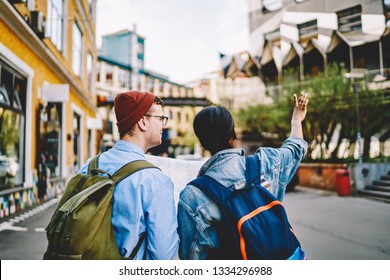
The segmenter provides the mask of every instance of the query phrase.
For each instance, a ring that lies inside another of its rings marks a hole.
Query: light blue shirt
[[[180,259],[209,259],[218,258],[220,245],[217,228],[222,218],[221,213],[217,205],[196,187],[189,184],[181,191],[178,207],[178,216],[180,243],[179,254]],[[284,197],[286,186],[293,176],[306,153],[308,145],[307,142],[299,138],[288,138],[280,148],[259,148],[256,153],[260,159],[260,167],[259,174],[262,174],[264,178],[263,184],[278,200],[282,201]],[[220,151],[212,156],[202,167],[199,173],[199,176],[206,174],[219,182],[226,187],[235,186],[240,186],[245,183],[245,155],[244,150],[239,148]]]
[[[177,254],[179,243],[177,228],[176,208],[174,201],[174,187],[171,179],[164,174],[159,169],[151,168],[139,171],[135,173],[118,183],[114,190],[112,212],[112,222],[117,243],[120,253],[124,257],[129,257],[137,243],[142,233],[147,232],[146,238],[136,256],[135,259],[142,259],[145,253],[147,260],[152,259],[166,260],[174,258]],[[99,169],[102,169],[111,174],[115,173],[117,170],[127,163],[137,160],[146,160],[144,151],[138,146],[127,141],[119,140],[113,148],[101,154],[99,158]],[[79,173],[87,173],[88,162],[79,171]]]

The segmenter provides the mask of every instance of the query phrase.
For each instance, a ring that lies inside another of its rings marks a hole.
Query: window
[[[299,36],[302,37],[306,37],[314,35],[318,33],[317,23],[317,19],[300,24],[297,25],[297,27],[299,32]]]
[[[46,22],[47,28],[47,35],[51,40],[58,50],[62,52],[64,49],[63,39],[64,33],[64,17],[65,19],[64,10],[64,0],[48,0],[48,18]]]
[[[46,168],[42,171],[44,172],[48,169],[51,178],[60,177],[61,175],[61,170],[60,166],[61,160],[61,141],[62,111],[62,103],[56,103],[48,102],[45,108],[42,106],[40,114],[39,139],[39,157],[38,159],[40,164],[42,164]]]
[[[0,189],[15,186],[22,185],[24,180],[23,175],[24,166],[23,162],[24,152],[25,114],[25,107],[27,79],[19,74],[18,72],[4,62],[0,61]]]
[[[101,63],[98,61],[96,64],[96,81],[98,82],[100,81],[100,77]]]
[[[147,85],[147,91],[149,91],[153,92],[154,90],[154,79],[152,78],[148,78]]]
[[[139,69],[143,69],[144,67],[144,61],[142,59],[138,59],[137,66]]]
[[[73,117],[73,160],[74,160],[73,164],[74,170],[78,170],[80,167],[80,158],[81,160],[80,149],[81,146],[80,141],[81,121],[81,116],[74,112]]]
[[[82,73],[82,34],[80,29],[77,23],[74,23],[73,26],[73,37],[72,35],[73,40],[72,45],[73,43],[72,52],[72,69],[76,75],[80,77],[81,79]]]
[[[93,68],[94,70],[93,63],[93,57],[91,53],[88,53],[87,60],[87,66],[88,84],[88,89],[93,96],[94,92],[94,88],[93,90],[94,81]]]
[[[387,22],[388,21],[390,20],[390,0],[383,0],[384,14]]]
[[[362,5],[358,5],[336,12],[338,20],[338,28],[340,32],[348,32],[358,30],[362,30],[361,14],[362,14]]]
[[[88,8],[91,19],[94,19],[94,0],[88,0]]]
[[[118,78],[119,86],[125,88],[129,88],[129,72],[127,70],[123,69],[119,69],[118,72]]]
[[[111,84],[113,83],[113,67],[111,65],[107,64],[105,64],[106,81],[106,83]]]

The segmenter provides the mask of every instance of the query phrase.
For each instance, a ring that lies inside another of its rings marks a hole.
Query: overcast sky
[[[172,81],[183,83],[201,78],[203,74],[220,69],[219,52],[231,54],[248,49],[249,37],[248,21],[246,0],[97,0],[97,45],[100,49],[102,35],[109,34],[124,29],[133,29],[133,24],[137,24],[137,33],[145,38],[145,68],[168,76]]]

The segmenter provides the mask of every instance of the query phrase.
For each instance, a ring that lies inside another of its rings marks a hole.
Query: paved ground
[[[358,197],[341,197],[333,192],[319,190],[315,190],[308,188],[298,187],[295,192],[286,194],[284,204],[289,216],[290,221],[299,237],[309,259],[336,260],[350,259],[351,260],[379,260],[381,259],[390,260],[390,204],[366,198]]]
[[[340,197],[333,192],[315,190],[298,186],[295,192],[286,194],[284,204],[291,222],[309,259],[316,260],[390,260],[390,204],[360,197]],[[52,200],[8,221],[0,221],[0,260],[41,260],[47,245],[44,229],[47,225],[56,205],[57,200]]]

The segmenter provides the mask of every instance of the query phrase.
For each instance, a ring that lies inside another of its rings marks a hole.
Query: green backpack
[[[112,203],[112,197],[115,185],[119,182],[137,171],[147,168],[158,168],[148,162],[143,160],[138,160],[125,165],[112,175],[109,174],[103,170],[98,169],[98,155],[91,160],[88,169],[88,174],[78,174],[70,180],[53,215],[49,224],[46,229],[48,244],[47,250],[44,255],[43,259],[59,259],[63,260],[70,259],[122,259],[117,246],[113,228],[111,223]],[[145,237],[145,232],[140,238],[129,259],[133,259],[137,253]]]

